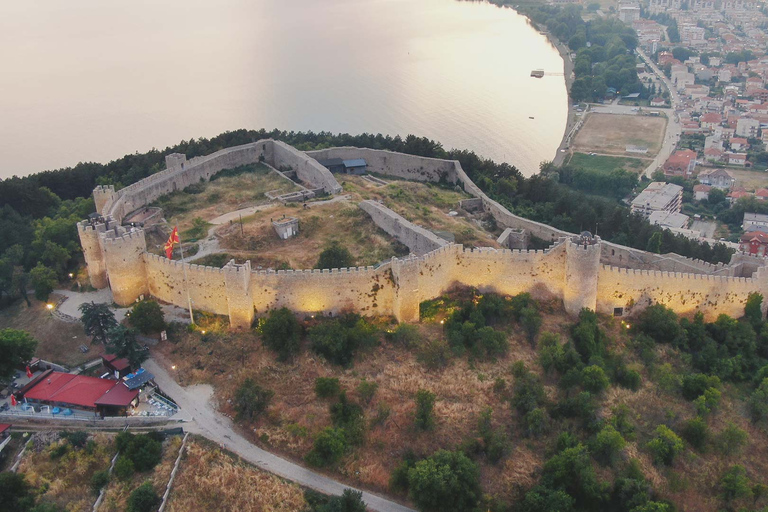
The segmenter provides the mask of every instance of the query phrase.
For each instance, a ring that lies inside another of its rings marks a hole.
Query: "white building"
[[[748,138],[757,138],[760,127],[760,124],[758,120],[747,118],[741,118],[737,120],[736,135],[741,137]]]
[[[683,188],[677,185],[661,182],[653,182],[632,201],[631,208],[632,212],[643,216],[648,219],[653,212],[667,212],[676,213],[680,212],[682,205]]]
[[[746,231],[764,230],[768,229],[768,215],[753,213],[745,213],[743,220],[742,228]]]

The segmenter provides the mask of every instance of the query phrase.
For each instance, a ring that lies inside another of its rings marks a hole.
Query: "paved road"
[[[654,171],[662,166],[675,149],[679,140],[682,130],[678,117],[675,113],[676,109],[681,106],[679,95],[672,84],[651,59],[638,47],[637,52],[640,57],[666,86],[670,94],[672,109],[662,109],[667,112],[668,120],[664,141],[660,150],[656,158],[646,170],[645,175],[650,178]]]
[[[214,442],[237,454],[250,463],[262,469],[323,493],[331,495],[339,495],[350,486],[345,485],[259,448],[235,432],[229,419],[216,411],[210,401],[212,394],[212,387],[205,385],[199,385],[183,388],[158,364],[151,359],[144,363],[144,367],[155,375],[155,380],[159,387],[176,401],[181,409],[179,418],[188,420],[185,429],[191,432],[200,434]],[[380,512],[413,512],[409,508],[371,493],[363,491],[363,498],[369,509]]]

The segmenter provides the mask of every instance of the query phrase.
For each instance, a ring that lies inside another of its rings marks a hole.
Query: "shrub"
[[[246,378],[235,393],[234,400],[234,407],[237,413],[237,421],[251,421],[265,411],[274,395],[273,391],[260,387],[252,378]]]
[[[315,384],[314,388],[316,395],[320,398],[334,398],[338,396],[341,391],[340,383],[338,378],[326,377],[319,377],[315,379]]]
[[[88,434],[84,431],[75,431],[73,432],[61,432],[60,437],[66,440],[72,446],[76,448],[82,448],[85,446],[88,439]]]
[[[652,455],[654,462],[659,465],[671,465],[677,454],[682,451],[684,447],[683,442],[674,432],[664,425],[659,425],[656,429],[656,437],[648,443],[647,446]]]
[[[515,376],[514,393],[511,403],[517,409],[520,414],[526,414],[536,408],[544,402],[545,394],[544,389],[538,378],[531,372],[520,362],[515,364],[513,371]]]
[[[48,297],[53,291],[58,283],[56,272],[52,269],[45,266],[41,263],[38,263],[37,266],[30,271],[30,278],[31,284],[35,291],[34,292],[35,298],[40,301],[47,301]]]
[[[683,438],[695,448],[696,450],[701,451],[705,448],[709,435],[709,430],[705,421],[700,417],[696,417],[696,418],[689,420],[684,426],[681,433]]]
[[[434,415],[433,411],[436,398],[435,394],[425,389],[419,389],[416,394],[416,403],[415,424],[418,429],[423,430],[430,430],[434,425]]]
[[[359,444],[363,441],[365,429],[364,417],[362,409],[359,405],[349,402],[344,391],[339,394],[339,401],[330,407],[331,418],[335,427],[343,429],[346,439],[353,444]]]
[[[54,445],[51,449],[49,455],[52,460],[58,459],[64,456],[69,450],[69,446],[65,443]]]
[[[496,464],[505,454],[509,448],[509,442],[503,430],[494,429],[492,425],[492,409],[489,407],[482,412],[478,423],[478,428],[482,443],[483,451],[491,464]]]
[[[162,446],[159,440],[152,434],[142,434],[134,435],[128,432],[121,432],[116,439],[116,444],[121,456],[130,459],[135,470],[141,472],[150,470],[161,460],[162,454]]]
[[[666,306],[660,304],[656,304],[648,307],[640,313],[634,323],[633,329],[649,336],[658,343],[671,343],[677,341],[682,334],[682,330],[678,321],[676,313]]]
[[[347,314],[342,317],[324,320],[309,330],[309,334],[312,350],[323,356],[332,363],[343,366],[348,366],[352,363],[355,351],[359,348],[372,345],[375,341],[375,328],[357,314]]]
[[[534,302],[524,308],[520,312],[520,323],[531,345],[535,347],[535,340],[542,323],[542,318]]]
[[[580,354],[583,361],[587,362],[594,357],[602,357],[605,353],[608,339],[605,333],[598,325],[598,318],[595,312],[584,308],[579,315],[579,321],[571,328],[571,336],[573,340],[576,351]]]
[[[753,392],[748,401],[748,407],[751,417],[754,422],[760,422],[768,419],[768,378],[765,377],[757,389]]]
[[[604,371],[600,366],[592,365],[584,368],[581,373],[582,384],[585,390],[589,391],[591,393],[596,394],[601,392],[607,388],[609,384],[609,380]]]
[[[131,310],[128,319],[130,325],[145,334],[162,331],[165,327],[164,314],[159,304],[153,300],[143,300],[135,305]]]
[[[604,465],[611,465],[615,463],[619,453],[625,447],[626,442],[622,436],[612,425],[608,424],[596,435],[591,445],[591,451],[596,460]]]
[[[417,358],[419,362],[429,369],[438,369],[446,366],[451,356],[449,344],[443,339],[436,339],[423,343],[417,355]]]
[[[725,455],[732,455],[738,453],[746,445],[748,437],[746,432],[734,424],[729,422],[726,426],[717,436],[715,440],[715,445],[720,452]]]
[[[362,491],[354,491],[351,489],[345,489],[341,496],[334,496],[329,499],[327,503],[319,506],[316,510],[316,512],[366,512],[367,508],[362,498]]]
[[[334,465],[340,461],[347,449],[347,441],[343,430],[329,427],[322,431],[315,439],[312,448],[306,457],[306,461],[311,465],[319,467],[326,467]]]
[[[635,426],[631,420],[630,416],[632,412],[626,404],[620,404],[612,409],[611,423],[618,432],[626,439],[633,440],[635,435]]]
[[[741,499],[747,499],[752,497],[752,489],[744,467],[740,465],[734,465],[725,472],[719,483],[722,498],[727,503]]]
[[[462,453],[440,450],[430,457],[417,463],[408,472],[408,480],[410,497],[420,510],[426,512],[441,512],[446,510],[446,505],[450,503],[450,510],[458,512],[473,511],[479,502],[481,495],[481,490],[479,482],[480,474],[478,466]]]
[[[694,405],[699,415],[703,416],[713,411],[719,404],[721,396],[720,391],[714,388],[709,388],[700,396],[694,400]]]
[[[129,512],[154,512],[157,508],[161,501],[161,498],[157,495],[151,482],[146,482],[131,493],[128,499],[126,511]]]
[[[583,445],[578,444],[563,449],[545,462],[540,482],[542,486],[555,490],[560,490],[571,496],[574,500],[575,510],[601,510],[600,506],[604,499],[604,489],[598,479],[586,449]]]
[[[342,246],[337,242],[332,242],[329,246],[324,249],[319,256],[319,258],[315,268],[320,269],[344,268],[353,266],[354,262],[354,258],[347,248]]]
[[[94,494],[98,495],[103,487],[107,485],[110,478],[108,470],[101,470],[96,472],[91,476],[90,487]]]
[[[364,379],[357,385],[357,392],[363,402],[369,404],[372,400],[378,388],[378,384],[375,382],[368,381]]]
[[[530,437],[538,437],[546,433],[549,427],[549,419],[544,408],[538,407],[525,414],[524,418],[526,435]]]
[[[272,311],[259,327],[264,345],[278,354],[279,361],[287,361],[300,351],[301,327],[294,314],[286,308],[282,308]]]
[[[390,342],[410,349],[417,347],[421,344],[422,339],[417,326],[410,324],[400,324],[391,332],[387,332],[386,339]]]
[[[113,469],[113,471],[116,477],[121,480],[127,480],[133,476],[134,472],[134,465],[131,459],[124,455],[118,456],[118,458]]]
[[[700,373],[692,373],[684,376],[682,380],[682,396],[688,400],[694,400],[705,393],[706,390],[710,388],[720,388],[721,384],[720,379],[716,376],[710,376]]]

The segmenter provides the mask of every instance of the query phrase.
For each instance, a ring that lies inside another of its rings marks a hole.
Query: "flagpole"
[[[191,323],[194,326],[194,320],[190,294],[189,291],[189,287],[187,279],[187,272],[186,267],[184,261],[183,249],[183,245],[180,240],[179,245],[180,249],[184,280],[187,295],[189,312]]]

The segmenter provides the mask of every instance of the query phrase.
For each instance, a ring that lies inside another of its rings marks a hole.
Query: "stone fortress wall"
[[[78,227],[92,286],[99,288],[111,285],[115,302],[125,306],[146,295],[183,307],[188,305],[187,292],[193,308],[228,316],[233,327],[249,327],[256,315],[284,306],[297,312],[309,314],[354,310],[366,315],[392,315],[402,321],[418,321],[420,302],[439,296],[457,284],[504,294],[530,293],[538,299],[562,299],[567,312],[574,315],[584,307],[608,314],[629,314],[654,303],[664,303],[682,315],[702,311],[709,320],[721,313],[740,316],[749,292],[768,294],[768,263],[763,259],[735,254],[730,265],[713,265],[672,254],[657,255],[601,241],[598,237],[580,236],[516,216],[488,197],[466,175],[458,162],[420,157],[370,149],[339,148],[303,153],[277,141],[260,141],[187,161],[184,155],[167,155],[167,170],[116,192],[110,187],[98,187],[94,192],[98,212],[104,217],[101,222],[81,222]],[[483,248],[469,249],[457,244],[446,244],[432,233],[408,222],[378,203],[368,201],[360,205],[382,227],[408,245],[413,253],[408,258],[395,258],[376,267],[293,271],[253,271],[249,264],[237,265],[233,261],[221,268],[185,264],[147,253],[143,229],[120,227],[119,222],[127,214],[172,191],[209,178],[220,170],[262,160],[278,168],[290,166],[302,180],[333,194],[342,190],[335,178],[312,158],[365,158],[370,171],[403,179],[454,183],[482,202],[482,208],[503,228],[522,229],[553,244],[545,251],[535,251]]]

